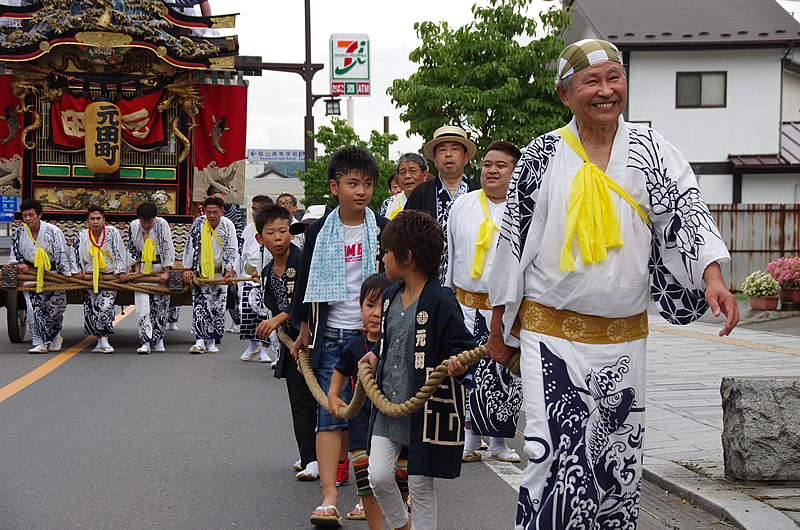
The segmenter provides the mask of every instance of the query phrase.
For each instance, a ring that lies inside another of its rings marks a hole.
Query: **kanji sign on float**
[[[93,102],[86,107],[85,114],[85,133],[86,165],[90,172],[97,173],[112,173],[118,170],[120,165],[121,127],[120,110],[118,106],[110,102]]]
[[[363,96],[370,96],[370,65],[369,38],[367,34],[332,34],[330,41],[330,67],[331,95],[335,95],[356,97]]]

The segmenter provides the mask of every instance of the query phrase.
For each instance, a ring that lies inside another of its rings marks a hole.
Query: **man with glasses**
[[[395,181],[399,184],[401,191],[387,198],[382,204],[379,210],[379,214],[392,220],[404,208],[408,198],[416,186],[428,179],[428,168],[425,160],[421,155],[412,152],[402,155],[398,161],[396,172]]]
[[[229,279],[234,277],[236,265],[239,259],[237,234],[233,222],[223,216],[225,203],[221,197],[208,197],[203,204],[204,215],[199,216],[192,225],[186,243],[182,260],[185,270],[183,274],[185,283],[191,283],[195,275],[205,278],[218,278]],[[200,285],[194,287],[192,292],[193,306],[192,330],[196,336],[196,342],[190,349],[191,354],[200,354],[204,352],[215,353],[219,351],[214,341],[223,337],[225,322],[225,312],[228,289],[226,285]]]
[[[286,193],[282,193],[277,200],[277,205],[281,206],[285,208],[289,211],[292,216],[292,225],[296,222],[295,214],[298,209],[297,201],[296,197],[290,194]]]

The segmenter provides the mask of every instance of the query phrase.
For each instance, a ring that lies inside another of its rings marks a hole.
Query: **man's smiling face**
[[[624,77],[623,68],[618,62],[606,61],[581,70],[574,74],[572,82],[572,90],[570,94],[560,85],[556,88],[563,103],[568,106],[577,119],[579,125],[596,126],[603,127],[616,124],[618,117],[622,114],[627,102],[627,83]]]

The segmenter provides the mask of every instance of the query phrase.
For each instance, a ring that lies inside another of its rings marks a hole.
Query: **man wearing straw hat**
[[[728,335],[738,322],[737,304],[726,286],[718,264],[730,259],[716,226],[698,190],[694,174],[685,158],[654,129],[621,120],[628,94],[621,54],[612,43],[587,39],[566,47],[558,59],[556,91],[574,117],[567,126],[532,140],[516,167],[507,192],[507,205],[488,287],[493,313],[488,347],[490,357],[506,365],[514,348],[521,347],[521,368],[526,411],[525,448],[529,461],[521,480],[515,528],[635,528],[639,510],[644,432],[645,347],[648,330],[647,309],[651,293],[663,316],[672,323],[685,324],[697,319],[708,308],[727,317],[720,335]]]
[[[423,151],[425,156],[433,161],[438,171],[438,176],[417,186],[408,198],[404,208],[428,212],[437,221],[445,235],[445,241],[440,270],[440,282],[443,283],[447,272],[449,259],[447,249],[447,223],[451,206],[456,198],[471,191],[480,189],[480,181],[468,179],[464,173],[464,167],[476,153],[476,145],[466,137],[466,133],[462,128],[454,126],[444,126],[434,131],[434,138],[425,145]]]

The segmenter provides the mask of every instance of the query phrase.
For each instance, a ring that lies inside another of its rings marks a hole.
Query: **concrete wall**
[[[782,111],[782,121],[800,121],[800,75],[789,71],[785,69],[783,80]]]
[[[728,204],[733,202],[733,177],[729,174],[723,174],[721,175],[697,175],[698,186],[706,203],[711,204]]]
[[[648,121],[692,162],[725,162],[730,154],[760,154],[777,153],[779,149],[781,88],[781,49],[753,49],[749,50],[634,51],[630,53],[629,119],[633,121]],[[726,108],[676,109],[676,72],[727,71]]]
[[[799,199],[797,195],[800,184],[800,174],[744,174],[742,180],[742,204],[758,203],[777,204],[796,203]]]

